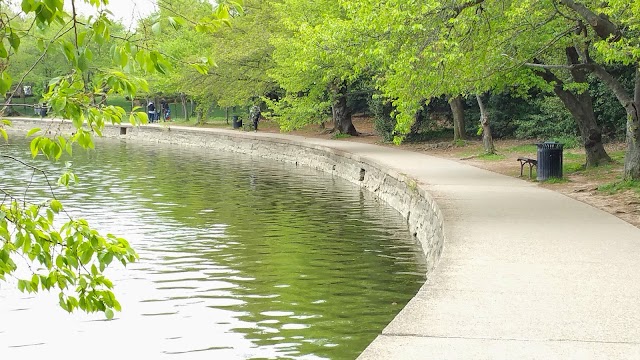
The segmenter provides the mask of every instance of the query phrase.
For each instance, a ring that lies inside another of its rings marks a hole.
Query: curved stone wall
[[[111,138],[119,138],[134,141],[151,141],[179,146],[191,146],[219,151],[234,152],[277,160],[297,166],[306,166],[334,174],[372,192],[403,215],[414,238],[420,242],[425,255],[429,272],[435,266],[440,257],[444,243],[443,218],[442,213],[432,196],[421,187],[411,178],[364,157],[333,148],[329,145],[317,145],[299,138],[290,136],[273,136],[255,135],[249,132],[214,129],[168,126],[149,126],[133,127],[129,125],[106,126],[102,135]],[[13,119],[13,130],[24,131],[37,127],[53,134],[58,132],[68,133],[74,130],[70,123],[51,120],[23,119]]]

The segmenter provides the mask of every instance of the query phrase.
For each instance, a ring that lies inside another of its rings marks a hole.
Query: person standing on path
[[[250,109],[250,118],[253,123],[254,131],[256,131],[257,133],[258,128],[258,124],[261,113],[260,107],[256,104],[254,104]]]
[[[164,100],[162,100],[161,103],[162,119],[165,121],[170,121],[170,111],[169,104]]]
[[[155,106],[153,102],[149,102],[147,107],[148,113],[148,118],[150,123],[153,123],[156,118],[156,111]]]

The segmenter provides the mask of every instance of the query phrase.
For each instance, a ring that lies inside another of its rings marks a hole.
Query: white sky
[[[109,0],[109,4],[106,8],[111,11],[116,19],[121,21],[127,28],[131,28],[135,26],[137,20],[148,15],[155,10],[155,1],[151,0]],[[82,0],[76,0],[76,9],[81,13],[85,15],[89,15],[96,12],[93,7],[87,4]],[[65,0],[65,7],[69,10],[71,7],[71,0]]]

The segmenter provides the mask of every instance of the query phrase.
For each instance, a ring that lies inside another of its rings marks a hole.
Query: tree
[[[352,109],[349,105],[349,98],[353,96],[353,90],[361,79],[371,78],[374,73],[371,65],[359,50],[362,42],[360,30],[353,27],[352,21],[341,8],[341,2],[336,0],[326,0],[318,2],[312,2],[296,0],[285,0],[274,5],[284,26],[283,30],[271,39],[274,49],[273,56],[276,65],[269,73],[287,93],[278,101],[268,102],[275,113],[281,115],[281,126],[287,129],[299,127],[311,123],[322,123],[329,113],[334,120],[334,129],[343,134],[358,135],[352,121]]]
[[[135,109],[129,113],[120,107],[110,106],[95,100],[113,94],[135,97],[137,90],[149,91],[146,81],[133,75],[135,73],[166,72],[168,63],[158,51],[148,49],[141,38],[114,36],[114,24],[103,10],[97,16],[83,19],[76,13],[74,0],[70,12],[63,10],[63,0],[24,0],[19,14],[1,7],[0,57],[4,64],[11,65],[20,53],[21,44],[35,39],[42,53],[14,85],[7,66],[0,68],[0,93],[6,93],[12,86],[19,87],[32,70],[50,54],[57,50],[62,54],[65,64],[60,66],[70,70],[50,79],[43,100],[49,104],[55,116],[69,120],[76,129],[72,135],[66,136],[55,129],[32,129],[27,135],[32,138],[29,151],[34,157],[40,154],[52,160],[60,159],[64,151],[71,156],[74,143],[85,148],[93,148],[93,135],[100,135],[106,122],[119,123],[126,119],[137,125],[147,121],[146,114]],[[44,176],[45,181],[51,192],[47,200],[29,198],[26,194],[31,182],[25,183],[22,190],[0,187],[3,197],[0,207],[0,282],[15,275],[22,258],[26,259],[31,277],[18,279],[17,286],[22,291],[59,290],[60,307],[68,311],[79,309],[89,312],[103,311],[109,319],[121,308],[112,291],[113,284],[103,273],[115,258],[124,265],[137,259],[137,255],[125,239],[111,234],[101,235],[84,220],[70,217],[56,198],[52,183],[46,173],[20,160],[0,152],[1,156]],[[205,31],[212,30],[228,20],[230,10],[238,7],[238,3],[223,3],[212,14],[195,25]],[[113,66],[109,68],[93,66],[95,44],[99,46],[110,44]],[[67,186],[79,180],[72,172],[66,172],[59,177],[58,184]],[[11,123],[4,119],[0,127],[0,135],[8,140],[7,128]],[[104,1],[86,1],[97,7],[107,6]],[[13,95],[9,94],[3,110]]]
[[[450,107],[453,115],[454,131],[454,140],[466,140],[465,126],[464,109],[464,104],[463,100],[461,96],[456,96],[449,99]]]
[[[580,111],[572,112],[582,131],[588,155],[586,163],[595,165],[609,159],[602,145],[599,128],[591,120],[595,119],[588,95],[584,90],[587,84],[578,76],[577,81],[565,78],[568,72],[561,75],[551,72],[541,72],[523,65],[534,62],[547,63],[564,58],[565,49],[572,46],[571,36],[574,23],[569,24],[554,7],[551,2],[472,0],[471,1],[429,2],[414,5],[392,1],[378,6],[371,3],[352,7],[359,21],[368,23],[371,30],[387,41],[373,43],[374,49],[388,57],[390,73],[385,75],[380,84],[388,96],[395,99],[398,110],[398,131],[405,134],[412,119],[411,113],[416,112],[418,99],[446,95],[465,95],[483,93],[487,91],[500,92],[506,90],[526,93],[532,86],[548,90],[562,90],[563,101]]]
[[[582,34],[586,34],[589,27],[597,35],[588,37],[583,35],[579,44],[576,49],[580,58],[580,63],[572,64],[572,71],[581,71],[588,70],[600,79],[614,94],[627,113],[627,123],[626,130],[627,149],[625,158],[624,175],[626,179],[640,180],[640,115],[638,111],[640,104],[640,42],[638,38],[640,31],[640,26],[637,21],[640,16],[640,7],[636,4],[631,4],[627,1],[613,0],[607,2],[560,0],[567,10],[572,12],[576,26]],[[630,92],[625,89],[617,78],[612,75],[603,65],[609,63],[619,63],[636,67],[636,73],[634,90]]]
[[[485,154],[494,154],[495,152],[491,130],[489,123],[489,116],[487,112],[481,95],[476,94],[477,103],[478,103],[480,111],[480,128],[482,133],[483,145],[484,150]]]

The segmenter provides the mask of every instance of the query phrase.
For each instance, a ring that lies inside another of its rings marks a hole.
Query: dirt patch
[[[617,181],[621,178],[623,167],[621,161],[594,171],[584,172],[580,171],[565,174],[563,182],[543,183],[539,185],[578,200],[609,213],[635,226],[640,228],[640,194],[630,190],[622,192],[609,193],[598,190],[601,185]],[[524,176],[520,177],[520,166],[516,158],[523,156],[536,159],[534,140],[496,140],[495,144],[498,155],[493,157],[478,156],[483,153],[481,141],[473,140],[466,142],[464,146],[456,146],[450,141],[437,141],[422,143],[403,143],[400,148],[456,161],[505,175],[520,178],[525,181],[535,181],[535,172],[534,179],[528,179],[528,166],[524,166]],[[341,141],[352,141],[368,143],[392,147],[397,145],[382,142],[381,137],[376,134],[371,119],[367,118],[354,118],[354,125],[363,136],[342,138]],[[333,138],[334,134],[327,134],[326,129],[317,125],[313,125],[303,129],[290,132],[291,134],[318,138]],[[584,160],[584,152],[579,149],[564,149],[565,161],[570,158],[577,162]],[[263,121],[260,125],[260,131],[271,132],[280,132],[277,124],[270,121]],[[624,144],[609,144],[606,149],[610,153],[624,149]]]

